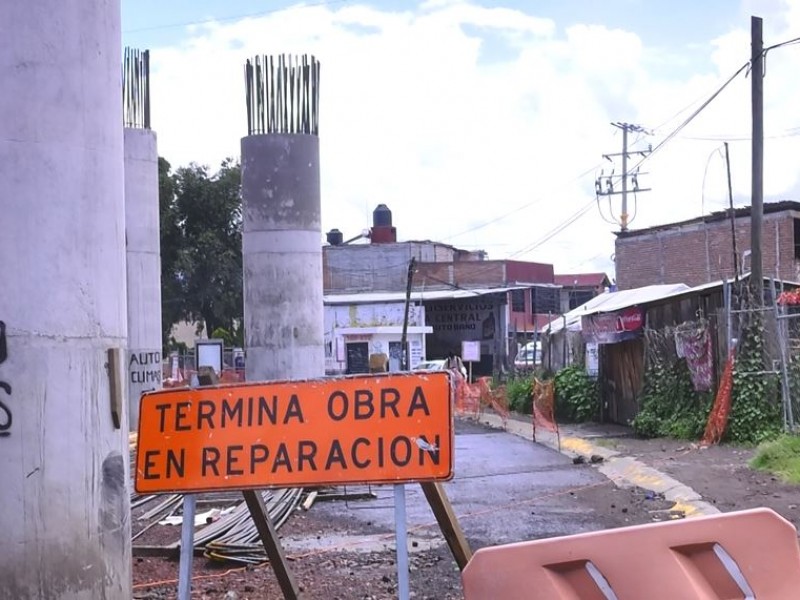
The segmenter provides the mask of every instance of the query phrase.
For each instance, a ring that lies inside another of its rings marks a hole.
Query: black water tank
[[[373,227],[392,227],[392,214],[390,209],[384,204],[379,204],[373,212]]]
[[[333,228],[335,229],[330,230],[326,235],[327,241],[329,245],[336,246],[343,244],[343,233],[337,229]]]

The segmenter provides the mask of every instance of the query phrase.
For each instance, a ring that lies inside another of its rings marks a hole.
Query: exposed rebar
[[[124,52],[123,67],[123,116],[124,126],[129,128],[150,129],[150,97],[149,66],[149,50],[142,51],[126,47]]]
[[[247,61],[245,67],[245,77],[248,135],[279,133],[280,134],[301,134],[318,135],[320,64],[313,56],[303,56],[280,55],[276,57],[264,55]]]

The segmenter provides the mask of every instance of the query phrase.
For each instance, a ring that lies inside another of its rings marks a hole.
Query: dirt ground
[[[768,474],[751,470],[747,465],[755,450],[725,445],[703,449],[689,443],[666,439],[642,440],[630,436],[626,430],[589,426],[576,432],[595,443],[634,457],[693,488],[723,512],[759,507],[772,508],[800,528],[800,486],[787,485]],[[381,550],[368,550],[346,543],[331,548],[288,551],[292,571],[306,598],[323,600],[387,599],[396,597],[396,573],[393,535],[369,523],[347,518],[344,501],[336,501],[341,507],[341,518],[331,518],[331,510],[296,511],[280,531],[281,537],[353,540],[361,536],[382,542]],[[603,517],[597,528],[626,526],[676,518],[668,512],[670,504],[659,497],[639,489],[622,489],[609,482],[563,491],[563,501]],[[207,600],[246,600],[283,597],[270,566],[240,568],[196,558],[194,564],[193,598]],[[459,571],[446,545],[434,547],[410,547],[412,599],[452,600],[462,598]],[[168,559],[134,558],[134,598],[156,600],[174,598],[176,594],[177,561]],[[156,529],[147,538],[166,542],[179,536],[179,528]],[[591,464],[575,464],[575,469],[594,469]],[[531,505],[531,519],[535,519],[536,507]],[[470,527],[461,523],[467,533]]]
[[[352,540],[326,549],[312,547],[301,550],[287,549],[292,571],[306,599],[386,599],[397,598],[394,535],[370,522],[349,518],[343,501],[336,501],[330,508],[339,506],[341,510],[297,510],[280,530],[281,537],[288,539]],[[593,529],[616,527],[670,519],[669,503],[657,496],[639,489],[620,489],[608,480],[596,479],[599,483],[560,491],[558,501],[569,511],[584,512]],[[275,577],[269,566],[238,568],[229,564],[218,564],[199,557],[194,560],[193,598],[207,600],[243,600],[283,598]],[[454,600],[463,598],[459,571],[446,544],[425,546],[414,541],[410,550],[410,596],[417,599]],[[175,598],[177,589],[177,561],[163,558],[134,558],[134,598],[156,600]],[[148,543],[166,543],[179,537],[179,527],[156,527],[146,535]],[[369,552],[351,542],[362,536],[382,544],[371,543]],[[526,511],[532,523],[537,522],[537,506],[533,502]],[[498,541],[468,539],[475,551],[479,545]],[[424,534],[431,538],[439,535],[434,524]],[[570,469],[595,469],[591,464],[574,464]],[[470,526],[468,521],[461,521],[469,539]],[[543,530],[541,536],[553,535]]]
[[[280,531],[282,536],[352,537],[362,535],[385,539],[388,549],[378,552],[362,552],[353,547],[321,552],[309,551],[302,554],[289,554],[292,571],[306,598],[315,600],[388,599],[397,598],[395,556],[392,536],[366,526],[354,528],[356,523],[343,518],[335,521],[323,517],[312,508],[307,512],[297,512]],[[269,566],[239,569],[196,558],[194,564],[193,598],[208,600],[245,600],[282,598],[278,584]],[[665,518],[669,503],[636,489],[622,490],[610,483],[566,493],[563,501],[604,509],[608,516],[606,526],[622,526],[651,522]],[[410,548],[410,586],[412,599],[453,600],[462,598],[460,574],[447,546],[426,549]],[[177,591],[177,561],[168,559],[134,558],[134,599],[163,600],[175,598]],[[576,465],[575,468],[590,469],[590,465]],[[159,585],[141,585],[160,581],[167,582]]]
[[[764,507],[773,509],[800,529],[800,486],[786,484],[770,474],[750,469],[747,464],[755,453],[755,449],[724,445],[700,448],[695,444],[667,439],[645,440],[627,437],[604,437],[593,441],[627,455],[635,457],[644,463],[666,473],[697,491],[705,500],[724,512]]]

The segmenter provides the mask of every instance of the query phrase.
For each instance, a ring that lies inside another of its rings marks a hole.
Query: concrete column
[[[39,0],[35,2],[0,2],[0,81],[0,321],[0,447],[0,598],[89,600],[131,597],[128,430],[124,391],[112,395],[107,366],[109,348],[124,351],[126,343],[126,306],[120,69],[121,65],[120,0]],[[112,417],[112,400],[117,401],[117,424]]]
[[[320,204],[319,138],[310,134],[273,133],[247,136],[242,141],[243,250],[244,278],[244,314],[247,357],[246,376],[248,380],[319,377],[324,375],[322,268]]]
[[[138,426],[139,400],[143,392],[161,388],[162,365],[161,360],[162,333],[158,167],[158,158],[155,133],[148,129],[124,128],[125,221],[126,235],[128,326],[128,342],[129,352],[126,360],[127,368],[130,430],[136,430]]]

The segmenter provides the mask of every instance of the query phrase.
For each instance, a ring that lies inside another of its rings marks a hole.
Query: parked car
[[[517,369],[533,368],[542,364],[542,358],[541,341],[527,343],[519,352],[515,360],[514,364]]]
[[[419,363],[415,369],[416,370],[445,370],[446,359],[434,359],[432,360],[426,360]],[[461,370],[462,374],[466,379],[467,376],[467,372],[466,368],[462,366]]]

